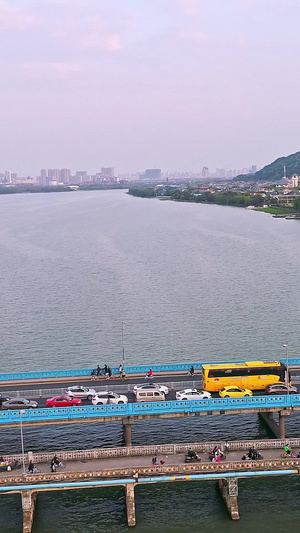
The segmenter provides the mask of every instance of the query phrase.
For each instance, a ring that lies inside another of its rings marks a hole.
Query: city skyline
[[[249,167],[244,167],[241,169],[231,169],[219,168],[212,170],[205,166],[197,172],[181,171],[171,171],[159,169],[147,169],[130,173],[116,173],[114,167],[101,167],[101,170],[95,173],[90,173],[86,170],[77,170],[73,172],[70,168],[64,168],[60,169],[56,168],[41,169],[39,175],[23,175],[21,176],[17,173],[10,170],[0,171],[0,183],[5,184],[14,184],[20,182],[36,182],[42,185],[56,185],[62,183],[66,184],[71,183],[86,183],[94,181],[113,182],[124,180],[132,181],[137,180],[154,180],[152,181],[163,180],[168,177],[176,179],[202,179],[219,178],[230,179],[240,174],[254,174],[257,170],[256,164]]]
[[[0,92],[2,104],[1,168],[14,170],[19,174],[37,175],[43,166],[50,167],[53,160],[62,169],[69,160],[75,168],[90,168],[92,173],[97,172],[99,159],[106,167],[112,162],[119,172],[132,173],[137,169],[162,167],[171,170],[197,172],[204,164],[209,168],[243,168],[246,161],[254,161],[261,167],[278,157],[299,151],[297,118],[300,105],[297,92],[299,75],[298,60],[300,48],[297,23],[300,13],[300,4],[273,0],[271,11],[269,0],[155,0],[151,2],[133,0],[108,2],[101,0],[0,0],[0,32],[2,80]]]

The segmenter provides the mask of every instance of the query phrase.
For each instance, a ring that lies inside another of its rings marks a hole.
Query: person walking
[[[225,453],[229,453],[230,449],[230,446],[227,440],[226,439],[224,446],[224,451]]]
[[[101,373],[101,368],[98,364],[97,367],[96,371],[97,377],[100,377]]]
[[[119,366],[119,370],[118,368],[120,379],[121,379],[123,371],[123,366],[121,363]]]

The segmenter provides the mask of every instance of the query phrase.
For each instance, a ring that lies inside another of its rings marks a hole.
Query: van
[[[141,390],[137,390],[136,395],[136,401],[139,402],[155,402],[164,401],[165,397],[164,393],[158,390],[150,389],[143,389]]]

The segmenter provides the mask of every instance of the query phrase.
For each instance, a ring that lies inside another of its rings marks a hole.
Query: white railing
[[[145,446],[122,447],[114,448],[99,448],[84,450],[58,451],[33,453],[28,451],[28,457],[36,463],[49,463],[55,454],[63,461],[70,461],[126,457],[185,454],[189,447],[200,453],[207,453],[217,446],[224,449],[225,441],[213,441],[211,442],[199,442],[176,444],[164,444]],[[294,439],[269,439],[261,440],[229,441],[230,451],[244,451],[249,449],[250,447],[261,450],[268,449],[283,449],[287,442],[291,448],[300,448],[300,438]],[[12,455],[2,455],[4,462],[16,460],[22,461],[22,454],[14,454]]]

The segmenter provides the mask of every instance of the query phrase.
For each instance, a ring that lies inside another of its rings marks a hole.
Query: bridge
[[[22,421],[23,425],[70,424],[82,422],[104,422],[121,421],[124,428],[125,442],[128,447],[132,444],[132,427],[135,420],[143,420],[151,418],[180,418],[184,417],[249,413],[258,413],[269,426],[275,435],[279,438],[285,438],[285,417],[290,416],[292,412],[300,410],[300,394],[294,394],[286,396],[258,396],[239,398],[213,398],[205,400],[187,401],[166,401],[146,403],[133,403],[114,405],[85,406],[81,407],[27,409],[22,415]],[[19,410],[2,411],[0,413],[0,428],[11,426],[19,426],[21,414]],[[279,413],[279,423],[277,424],[274,419],[274,413]]]
[[[19,460],[24,466],[23,474],[18,470],[0,472],[0,494],[20,493],[22,498],[23,518],[23,533],[30,533],[32,529],[36,501],[39,493],[44,491],[69,490],[114,486],[124,486],[125,492],[128,526],[136,525],[135,506],[135,488],[141,484],[149,484],[213,480],[217,481],[222,497],[233,520],[239,519],[238,498],[238,479],[252,477],[287,476],[297,476],[300,472],[300,458],[280,458],[287,440],[274,440],[248,441],[232,441],[226,459],[220,463],[210,462],[207,453],[216,446],[221,447],[225,444],[220,442],[193,443],[113,448],[105,448],[85,450],[62,451],[56,452],[60,459],[66,462],[66,468],[56,473],[50,473],[49,465],[54,453],[34,453],[30,452],[26,455],[3,456],[4,461]],[[264,459],[256,461],[243,461],[241,458],[249,447],[262,450]],[[201,458],[201,463],[184,463],[184,455],[189,447],[198,452]],[[41,472],[36,474],[27,474],[25,464],[30,460],[40,467]],[[289,439],[289,445],[293,448],[300,448],[300,439]],[[151,459],[155,456],[164,463],[154,466]]]

